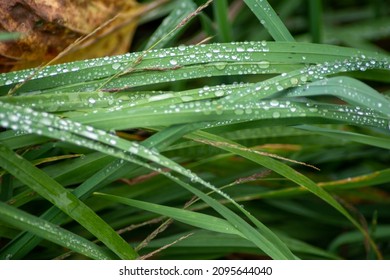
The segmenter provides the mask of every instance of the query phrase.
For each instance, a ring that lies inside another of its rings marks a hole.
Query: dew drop
[[[284,89],[283,86],[279,85],[278,84],[276,88],[278,91],[282,91]]]
[[[237,115],[240,115],[244,114],[244,110],[240,108],[235,110],[234,109],[234,113]]]
[[[227,64],[225,63],[216,63],[215,65],[216,69],[221,70],[225,69]]]
[[[177,60],[173,59],[171,59],[170,62],[171,65],[177,65],[178,64]]]
[[[0,125],[4,127],[8,127],[9,126],[9,122],[6,120],[1,120],[0,123]]]
[[[133,146],[129,148],[129,152],[133,154],[137,154],[139,151],[137,147]]]
[[[279,118],[280,117],[280,113],[278,112],[273,112],[272,117],[275,118]]]
[[[10,115],[9,118],[9,120],[13,122],[17,122],[19,120],[19,116],[17,115]]]
[[[293,85],[297,85],[299,81],[298,80],[298,79],[294,77],[290,79],[291,84]]]
[[[221,97],[224,96],[224,91],[222,90],[218,90],[215,92],[215,96],[217,97]]]
[[[167,93],[169,94],[162,94],[150,97],[149,100],[149,102],[155,101],[162,100],[170,98],[174,97],[172,96],[174,95]]]
[[[267,61],[263,60],[265,61],[260,61],[258,64],[260,68],[265,69],[269,67],[270,65],[269,61]]]
[[[279,105],[279,101],[277,100],[271,100],[270,103],[270,105],[275,107]]]
[[[181,98],[183,102],[188,102],[193,100],[193,97],[189,95],[184,95],[186,96],[182,96]]]
[[[118,70],[119,69],[121,65],[119,63],[116,63],[112,64],[112,68],[115,70]]]
[[[300,79],[302,82],[307,82],[307,76],[301,76]]]

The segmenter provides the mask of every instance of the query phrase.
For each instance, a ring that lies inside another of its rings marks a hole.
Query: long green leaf
[[[95,196],[134,207],[161,215],[166,216],[178,221],[200,228],[212,231],[230,234],[238,235],[244,237],[239,231],[228,222],[226,220],[209,215],[198,213],[193,211],[160,205],[136,200],[102,193],[94,193]]]
[[[261,24],[263,24],[275,41],[294,41],[294,39],[286,27],[277,15],[276,13],[267,0],[244,0],[244,1],[260,21]]]

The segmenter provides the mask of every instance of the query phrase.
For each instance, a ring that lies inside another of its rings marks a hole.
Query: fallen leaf
[[[82,0],[11,0],[7,1],[0,1],[0,29],[6,32],[16,32],[22,34],[21,38],[17,40],[0,42],[0,72],[5,72],[34,67],[46,64],[56,58],[54,63],[59,63],[77,60],[120,54],[128,51],[140,15],[146,11],[156,7],[164,1],[155,1],[150,4],[142,5],[133,0],[96,0],[92,1]]]

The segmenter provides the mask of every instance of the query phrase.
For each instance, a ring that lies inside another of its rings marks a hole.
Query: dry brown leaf
[[[128,49],[140,15],[147,10],[153,8],[163,1],[155,1],[156,3],[149,5],[142,5],[133,0],[66,0],[11,0],[7,1],[0,1],[0,30],[6,32],[17,32],[23,34],[19,40],[10,42],[0,42],[0,72],[5,72],[39,66],[48,62],[60,55],[55,62],[57,63],[125,53]]]

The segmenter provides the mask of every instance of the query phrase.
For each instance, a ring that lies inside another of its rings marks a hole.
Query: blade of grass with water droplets
[[[239,101],[251,100],[254,98],[265,98],[289,88],[300,86],[314,81],[321,80],[328,76],[345,72],[360,71],[365,71],[371,69],[377,69],[390,70],[389,58],[384,58],[378,59],[370,57],[366,57],[365,55],[361,55],[345,59],[342,62],[337,60],[320,64],[305,66],[299,70],[295,70],[252,85],[237,92],[236,95],[231,97],[234,102]]]
[[[22,210],[16,208],[8,205],[0,201],[0,220],[7,223],[13,227],[28,231],[54,243],[79,253],[93,259],[111,259],[113,256],[109,254],[102,248],[92,242],[87,240],[80,236],[57,226],[35,216],[22,211]],[[1,259],[7,259],[9,258],[7,254],[0,254]]]
[[[390,116],[390,100],[369,86],[355,79],[348,77],[339,77],[326,79],[309,83],[304,87],[299,87],[293,88],[287,92],[286,97],[312,96],[331,95],[336,96],[350,104],[369,108],[383,114]]]
[[[73,194],[51,178],[45,173],[31,164],[30,162],[17,155],[7,147],[0,144],[0,158],[1,156],[0,166],[16,177],[22,182],[48,200],[83,226],[93,234],[117,255],[122,258],[127,259],[134,259],[137,255],[133,249],[118,235],[113,230],[113,229],[109,226],[87,206],[73,195]]]
[[[105,110],[97,113],[86,114],[72,117],[74,121],[90,125],[104,129],[126,129],[139,127],[162,126],[167,126],[177,124],[190,124],[203,123],[203,128],[209,128],[215,125],[224,125],[258,120],[269,121],[274,125],[281,124],[303,124],[319,122],[338,122],[358,125],[363,126],[371,126],[378,127],[382,129],[388,129],[388,118],[367,109],[360,109],[350,106],[327,104],[312,102],[272,100],[266,100],[254,102],[233,103],[228,100],[223,99],[213,102],[195,102],[183,103],[175,105],[153,107],[152,111],[149,107],[135,108],[123,108],[122,110],[110,111]]]
[[[281,20],[276,13],[267,0],[244,0],[244,1],[260,21],[260,22],[268,31],[275,41],[294,41],[293,37]]]
[[[179,5],[175,5],[171,13],[166,17],[164,19],[161,24],[150,37],[144,49],[151,49],[149,48],[157,49],[167,45],[172,38],[177,35],[180,29],[175,27],[181,24],[183,20],[187,18],[188,14],[192,13],[196,8],[195,3],[191,0],[186,0],[182,1],[177,1]]]

